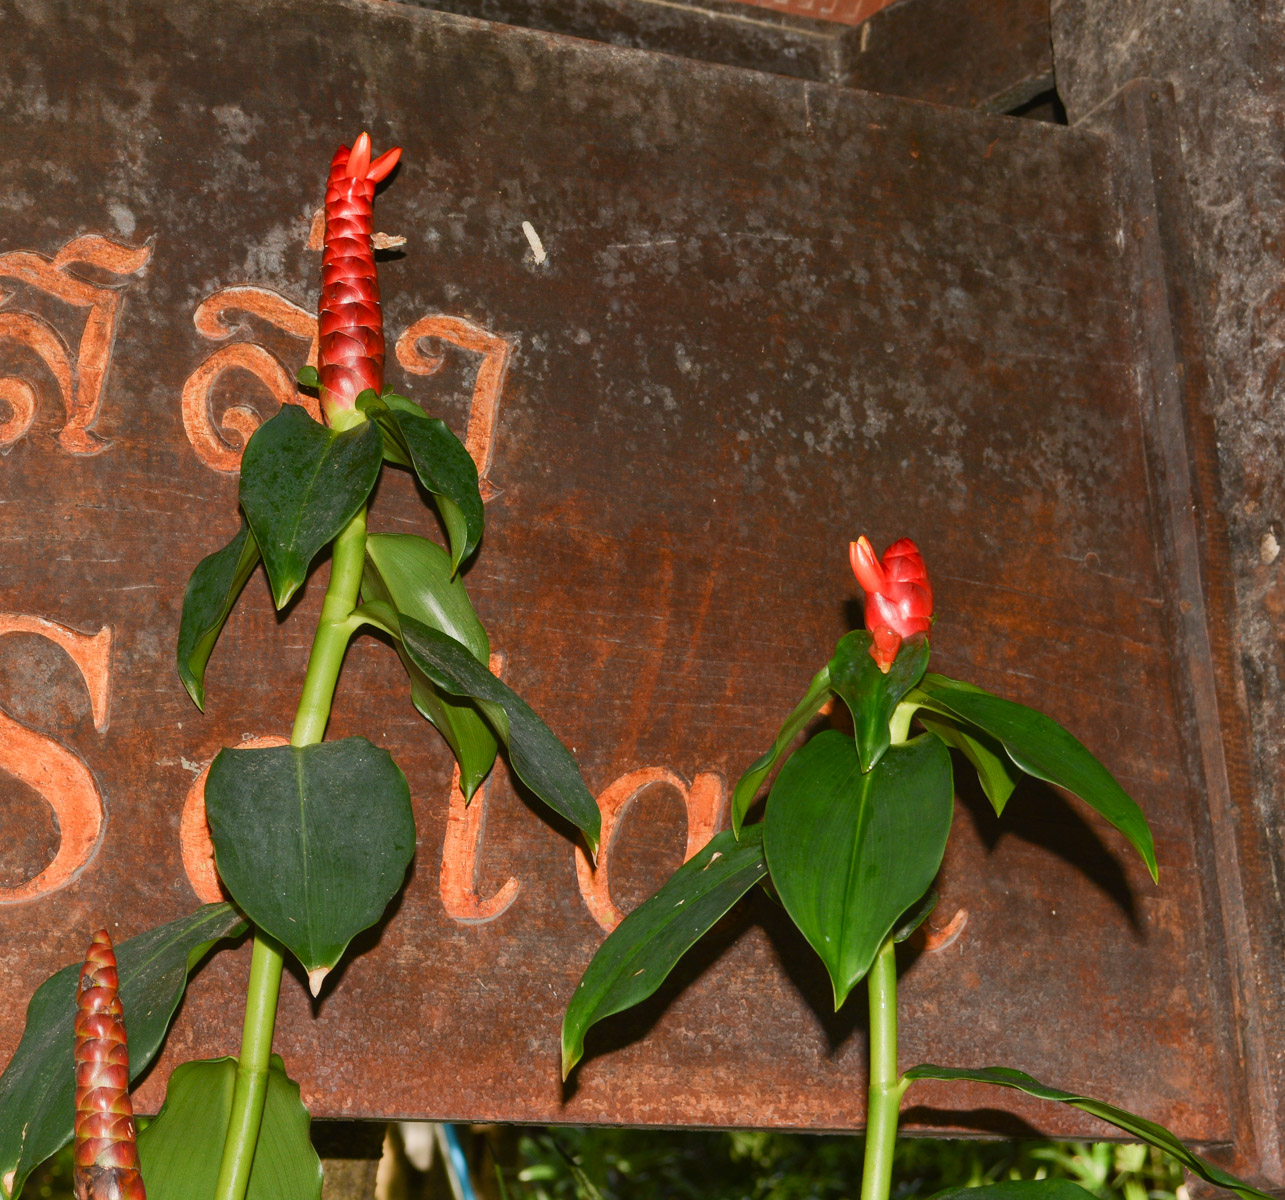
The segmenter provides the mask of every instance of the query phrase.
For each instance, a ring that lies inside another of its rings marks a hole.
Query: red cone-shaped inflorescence
[[[77,1200],[145,1200],[145,1192],[139,1168],[135,1126],[129,1094],[128,1048],[119,994],[116,960],[108,933],[100,930],[93,936],[79,982],[74,1026],[75,1100],[73,1189]]]
[[[873,638],[870,654],[885,674],[889,671],[904,638],[930,631],[933,608],[933,595],[923,559],[915,543],[907,538],[900,539],[887,548],[881,560],[877,559],[869,540],[863,536],[850,544],[850,559],[853,571],[865,594],[865,623]]]
[[[323,409],[330,420],[335,412],[353,408],[357,395],[365,389],[382,390],[385,346],[376,267],[372,250],[372,205],[376,184],[389,174],[400,158],[400,147],[390,150],[372,162],[370,137],[363,131],[351,149],[340,147],[332,162],[325,198],[325,229],[319,321],[319,371]]]

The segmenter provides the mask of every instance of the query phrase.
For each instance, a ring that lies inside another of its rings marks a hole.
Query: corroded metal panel
[[[845,544],[855,534],[916,537],[935,575],[939,667],[1049,710],[1099,752],[1151,814],[1163,878],[1158,890],[1109,829],[1046,788],[1023,787],[1001,823],[963,786],[934,936],[905,966],[902,1057],[969,1064],[1002,1060],[1145,1112],[1205,1144],[1232,1141],[1243,1123],[1225,957],[1209,919],[1204,808],[1170,633],[1182,598],[1155,546],[1166,515],[1151,499],[1130,269],[1106,144],[1096,136],[577,42],[389,4],[9,1],[3,10],[0,364],[0,554],[1,984],[14,997],[81,951],[86,929],[104,920],[120,936],[188,911],[208,888],[192,786],[221,745],[286,734],[321,591],[314,580],[283,623],[253,582],[213,655],[207,715],[194,711],[175,679],[172,650],[186,573],[233,532],[239,439],[283,400],[310,352],[318,259],[309,237],[329,153],[363,127],[406,158],[377,205],[378,226],[409,241],[382,269],[395,384],[449,419],[487,478],[488,533],[467,582],[513,682],[572,747],[617,826],[599,877],[499,774],[466,814],[452,790],[449,755],[409,705],[392,650],[367,637],[349,652],[331,735],[373,731],[410,777],[421,838],[405,895],[311,1004],[299,979],[285,987],[277,1045],[315,1113],[851,1129],[863,1121],[864,1019],[857,1003],[835,1017],[821,968],[768,901],[746,903],[649,1004],[591,1035],[587,1060],[565,1089],[556,1078],[559,1015],[615,910],[633,906],[725,817],[726,785],[757,755],[856,612]],[[197,978],[139,1105],[154,1108],[180,1059],[235,1050],[245,951],[217,956]],[[985,1091],[923,1088],[910,1122],[931,1129],[1011,1128],[995,1109],[1060,1134],[1097,1133],[1089,1118]],[[429,523],[409,481],[382,483],[372,526],[405,530]],[[17,1044],[20,1006],[0,1017],[0,1057]]]

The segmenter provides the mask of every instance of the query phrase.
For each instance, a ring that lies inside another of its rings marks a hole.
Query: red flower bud
[[[923,559],[914,542],[906,538],[900,539],[887,548],[881,561],[877,559],[867,538],[863,536],[850,544],[850,561],[857,580],[865,592],[865,623],[873,638],[870,653],[883,672],[889,671],[904,638],[930,630],[933,608],[933,595]]]
[[[372,162],[369,135],[363,132],[350,150],[340,146],[333,159],[325,197],[325,229],[319,321],[319,371],[323,409],[326,413],[353,408],[356,396],[367,388],[382,392],[385,347],[376,268],[371,246],[373,228],[372,203],[376,184],[389,174],[400,158],[401,148],[390,150]]]
[[[74,1030],[75,1098],[73,1187],[76,1200],[146,1200],[140,1172],[129,1087],[128,1052],[114,951],[106,930],[94,933],[79,982]]]

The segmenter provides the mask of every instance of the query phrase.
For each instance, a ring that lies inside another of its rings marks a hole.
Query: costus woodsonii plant
[[[334,155],[326,185],[318,367],[300,372],[300,387],[318,389],[323,423],[292,402],[260,426],[243,449],[238,493],[241,525],[229,543],[197,563],[186,589],[177,640],[177,674],[197,707],[204,709],[207,668],[223,626],[251,575],[262,563],[276,609],[285,608],[329,547],[329,574],[288,746],[224,749],[210,766],[204,804],[220,880],[235,904],[214,904],[121,944],[121,987],[135,1013],[133,1073],[144,1070],[159,1047],[190,974],[213,944],[251,929],[253,944],[241,1046],[235,1057],[182,1064],[170,1077],[164,1108],[138,1139],[137,1163],[122,1136],[129,1119],[125,1051],[93,1040],[76,1046],[76,1131],[109,1127],[81,1103],[112,1115],[111,1133],[85,1132],[85,1170],[131,1171],[111,1200],[142,1200],[142,1178],[153,1200],[318,1199],[322,1176],[298,1090],[271,1049],[285,957],[297,959],[315,997],[356,934],[376,923],[403,885],[417,840],[407,781],[389,753],[362,736],[324,741],[341,664],[353,636],[370,628],[391,641],[408,674],[407,698],[440,734],[456,759],[465,798],[473,796],[503,748],[515,776],[541,801],[576,827],[592,855],[600,834],[600,813],[569,751],[521,697],[489,671],[490,643],[460,574],[483,538],[484,512],[476,466],[451,428],[384,384],[384,334],[374,249],[405,240],[373,234],[375,187],[395,170],[399,148],[373,158],[367,134]],[[31,1168],[73,1137],[71,1030],[78,992],[63,970],[42,985],[31,1002],[22,1043],[0,1081],[0,1176],[6,1197],[15,1198]],[[441,517],[446,545],[420,535],[368,528],[367,502],[386,463],[413,473]],[[100,1176],[85,1175],[85,1200],[109,1200]],[[108,1003],[96,983],[81,996]]]
[[[1097,758],[1052,718],[974,686],[928,671],[934,593],[916,543],[900,538],[878,558],[864,536],[850,545],[851,566],[865,594],[865,628],[844,635],[764,754],[746,770],[732,792],[732,829],[717,835],[609,935],[590,962],[565,1014],[562,1037],[564,1078],[582,1058],[589,1027],[642,1001],[659,987],[688,949],[757,884],[769,889],[823,962],[832,984],[836,1011],[863,980],[867,984],[870,1018],[868,1109],[862,1200],[888,1200],[900,1105],[907,1088],[918,1079],[958,1079],[990,1083],[1075,1106],[1171,1154],[1200,1178],[1263,1200],[1265,1195],[1192,1153],[1168,1129],[1102,1102],[1043,1084],[1023,1072],[1004,1067],[897,1066],[896,945],[912,934],[935,906],[933,886],[951,831],[954,789],[952,751],[973,770],[996,813],[1002,815],[1022,775],[1071,791],[1114,826],[1158,878],[1152,835],[1140,809]],[[966,1193],[972,1200],[1088,1200],[1089,1193],[1064,1180],[995,1184]],[[832,699],[843,703],[851,717],[852,733],[824,728],[791,752],[796,740]],[[746,820],[774,770],[761,821]]]

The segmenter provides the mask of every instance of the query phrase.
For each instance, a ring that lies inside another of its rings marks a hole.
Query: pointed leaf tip
[[[322,968],[308,971],[308,984],[311,995],[315,998],[318,996],[325,979],[330,972],[330,968]]]

